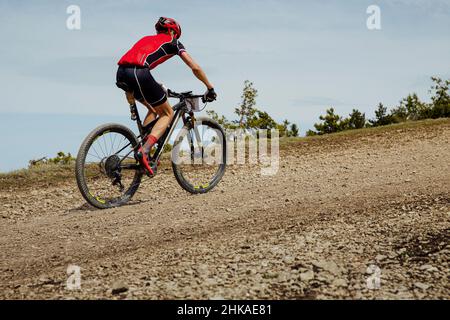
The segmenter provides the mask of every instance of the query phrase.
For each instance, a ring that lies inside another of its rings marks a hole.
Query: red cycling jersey
[[[119,60],[118,65],[146,66],[152,69],[158,65],[176,55],[181,55],[181,53],[186,51],[183,45],[174,37],[168,34],[160,33],[156,35],[143,37]]]

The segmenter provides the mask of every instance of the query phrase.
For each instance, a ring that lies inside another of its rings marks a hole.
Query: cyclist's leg
[[[158,139],[162,136],[172,120],[173,116],[173,110],[168,100],[167,99],[164,103],[158,106],[154,107],[155,110],[159,117],[151,132],[151,135]]]
[[[150,110],[149,110],[147,114],[143,123],[143,126],[146,126],[147,125],[156,119],[157,114],[154,111]]]
[[[135,99],[145,106],[149,110],[143,122],[144,127],[156,118],[157,114],[148,101],[152,101],[152,99],[159,99],[164,93],[163,91],[151,75],[149,70],[145,68],[130,66],[119,66],[116,77],[116,81],[126,83],[133,91]]]
[[[132,74],[134,82],[134,88],[135,86],[134,94],[137,100],[147,107],[149,111],[144,121],[144,126],[151,122],[158,116],[159,117],[149,136],[150,140],[150,144],[146,144],[146,150],[149,150],[154,143],[156,141],[160,138],[169,124],[173,116],[173,111],[167,99],[167,95],[159,83],[156,82],[148,68],[138,68],[136,67],[132,69]]]
[[[157,164],[149,162],[148,155],[153,146],[164,133],[171,121],[173,117],[173,110],[170,105],[167,99],[165,102],[151,109],[156,111],[158,118],[150,134],[140,150],[143,155],[142,161],[144,166],[151,175],[155,174],[156,170]],[[144,122],[145,124],[153,120],[155,116],[155,112],[150,109],[149,108],[149,112]]]
[[[135,67],[119,67],[117,75],[117,82],[125,82],[133,91],[135,99],[147,107],[149,111],[144,122],[144,126],[156,118],[156,113],[153,107],[156,107],[163,104],[167,101],[167,95],[160,85],[155,81],[148,68]],[[158,138],[150,134],[147,138],[147,140],[143,142],[143,146],[138,149],[138,155],[141,155],[140,161],[149,173],[153,175],[155,171],[156,167],[150,163],[148,155],[153,145],[157,142]]]
[[[138,94],[138,100],[148,107],[149,111],[154,111],[158,116],[157,120],[151,132],[147,137],[147,138],[139,152],[143,154],[142,162],[149,173],[154,174],[155,164],[150,164],[148,156],[153,146],[164,133],[173,117],[173,111],[167,99],[167,95],[159,83],[156,82],[148,69],[139,69],[135,68],[133,71],[135,77],[137,90],[134,92]],[[156,118],[153,112],[149,112],[144,122],[145,125]]]
[[[148,103],[142,99],[139,101],[139,102],[145,106],[148,110],[147,114],[143,122],[143,126],[145,126],[147,125],[151,122],[156,119],[157,115],[157,114],[154,108]]]

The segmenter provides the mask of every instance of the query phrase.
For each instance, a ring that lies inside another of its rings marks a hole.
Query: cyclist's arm
[[[190,67],[196,77],[205,84],[208,89],[214,88],[213,87],[213,86],[209,81],[204,71],[203,70],[193,59],[186,51],[183,51],[180,56],[183,61]]]

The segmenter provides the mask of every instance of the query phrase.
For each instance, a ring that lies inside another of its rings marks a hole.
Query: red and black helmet
[[[179,39],[181,35],[181,27],[175,19],[164,17],[160,17],[156,24],[155,23],[155,28],[157,32],[160,32],[173,30],[177,39]]]

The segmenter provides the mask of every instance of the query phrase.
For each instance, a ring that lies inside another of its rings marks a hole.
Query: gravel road
[[[261,176],[258,166],[229,166],[222,182],[208,194],[193,196],[180,189],[169,168],[143,185],[131,205],[102,211],[89,208],[79,194],[73,178],[32,187],[0,187],[0,298],[21,299],[315,299],[449,299],[450,213],[450,120],[440,120],[416,126],[395,126],[390,128],[304,139],[283,145],[278,173],[273,176]],[[81,289],[67,290],[68,265],[80,266]]]

